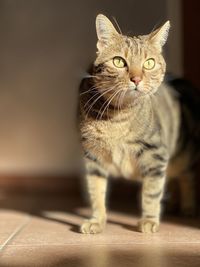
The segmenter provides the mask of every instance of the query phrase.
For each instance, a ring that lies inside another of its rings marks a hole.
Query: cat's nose
[[[130,80],[135,83],[136,86],[140,83],[142,79],[140,78],[142,77],[136,76],[135,77],[131,77]]]

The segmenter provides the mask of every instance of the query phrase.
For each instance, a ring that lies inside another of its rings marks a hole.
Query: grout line
[[[75,243],[59,243],[61,244],[55,243],[56,244],[51,243],[53,244],[24,244],[8,245],[8,247],[25,247],[23,246],[30,247],[41,247],[47,246],[45,247],[56,246],[80,246],[85,245],[84,243],[80,244],[82,243],[77,244]],[[87,246],[107,246],[107,245],[111,246],[115,246],[134,245],[148,245],[148,247],[150,243],[142,242],[137,242],[131,243],[133,242],[129,242],[125,243],[108,243],[96,244],[92,244],[92,243]],[[155,246],[159,245],[163,245],[165,246],[171,244],[178,245],[182,244],[187,245],[193,245],[191,244],[198,245],[196,244],[200,245],[200,242],[186,242],[188,243],[182,242],[168,242],[166,243],[151,243],[152,247],[155,245]]]
[[[2,252],[6,245],[8,245],[10,241],[12,241],[15,236],[21,232],[23,228],[27,225],[31,218],[29,215],[22,224],[17,227],[14,231],[2,245],[0,245],[0,252]]]

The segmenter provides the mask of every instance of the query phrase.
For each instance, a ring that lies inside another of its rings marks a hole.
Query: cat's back
[[[196,152],[198,151],[195,150],[199,150],[200,146],[200,90],[199,90],[193,86],[190,82],[184,79],[172,79],[168,81],[168,83],[178,95],[178,99],[180,106],[180,112],[181,120],[180,131],[181,133],[180,138],[182,142],[182,146],[184,146],[189,143],[194,144],[192,149]]]
[[[179,114],[179,128],[178,137],[176,146],[176,150],[171,161],[169,171],[174,177],[174,173],[183,171],[183,168],[194,167],[198,162],[200,158],[199,147],[200,149],[200,91],[196,88],[189,82],[183,79],[168,79],[167,83],[171,90],[175,98],[178,102],[180,111]],[[176,172],[173,171],[176,170]]]

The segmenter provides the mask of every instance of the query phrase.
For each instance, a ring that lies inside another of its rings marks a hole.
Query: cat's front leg
[[[90,199],[92,211],[92,216],[89,220],[85,220],[80,229],[82,233],[87,234],[96,234],[102,232],[105,226],[106,222],[106,206],[105,202],[106,198],[107,180],[107,178],[103,173],[96,169],[91,170],[93,171],[90,170],[86,177],[87,181],[87,187]]]
[[[142,195],[142,217],[138,225],[140,231],[144,233],[154,233],[158,231],[159,230],[159,226],[161,207],[161,200],[163,195],[165,182],[166,173],[165,172],[165,166],[156,167],[155,165],[155,167],[151,167],[146,171],[145,172],[143,176]]]

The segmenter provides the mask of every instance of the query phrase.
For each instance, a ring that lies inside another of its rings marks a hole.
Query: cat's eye
[[[116,66],[118,68],[124,68],[126,65],[126,61],[121,57],[117,56],[113,58],[113,62],[114,66]]]
[[[152,58],[147,59],[144,63],[143,66],[143,67],[148,70],[150,70],[154,68],[155,66],[155,60]]]

